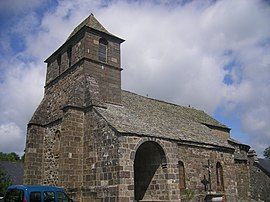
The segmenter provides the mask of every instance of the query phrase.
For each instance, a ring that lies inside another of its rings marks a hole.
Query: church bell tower
[[[121,104],[121,72],[120,45],[124,40],[115,36],[106,30],[96,19],[92,13],[87,18],[74,29],[64,44],[53,53],[49,58],[44,61],[47,63],[47,72],[45,89],[70,72],[81,68],[83,69],[80,73],[84,75],[84,81],[79,80],[76,86],[81,82],[83,83],[85,89],[73,89],[75,94],[79,92],[84,94],[84,101],[80,103],[74,103],[74,100],[67,104],[82,104],[83,106],[90,105],[101,105],[104,103]]]
[[[44,97],[29,122],[27,128],[24,175],[24,184],[37,185],[55,185],[64,187],[72,192],[83,185],[85,181],[82,170],[89,170],[83,159],[94,159],[93,152],[82,152],[94,147],[94,134],[95,128],[93,124],[96,118],[94,108],[98,107],[106,108],[106,103],[117,105],[121,105],[121,74],[120,51],[120,45],[124,40],[108,32],[97,20],[92,13],[83,22],[78,25],[63,44],[50,56],[45,61],[47,64],[47,70]],[[75,198],[79,196],[78,192]]]

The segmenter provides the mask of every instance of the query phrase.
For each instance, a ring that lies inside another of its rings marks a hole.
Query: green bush
[[[9,176],[0,168],[0,196],[4,196],[8,187],[12,184]]]

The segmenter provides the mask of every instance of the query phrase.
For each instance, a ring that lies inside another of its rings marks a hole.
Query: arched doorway
[[[139,201],[140,200],[155,200],[159,199],[161,189],[163,192],[167,189],[167,185],[166,174],[163,169],[167,163],[165,153],[161,146],[157,143],[153,141],[147,141],[140,145],[136,152],[134,163],[134,188],[135,200]],[[166,198],[167,197],[162,194]]]

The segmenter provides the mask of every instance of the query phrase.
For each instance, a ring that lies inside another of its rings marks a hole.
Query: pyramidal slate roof
[[[113,37],[113,38],[118,39],[121,43],[125,41],[125,40],[114,35],[107,31],[101,24],[94,16],[92,13],[88,16],[88,17],[77,26],[72,32],[67,39],[64,44],[63,44],[53,53],[44,61],[47,62],[48,62],[50,58],[54,55],[62,48],[67,44],[70,39],[74,36],[84,27],[88,27],[92,29],[106,34]]]
[[[188,107],[185,107],[145,97],[126,91],[122,90],[122,106],[110,104],[107,104],[107,108],[94,107],[97,112],[113,127],[120,133],[142,135],[172,139],[178,141],[198,142],[203,144],[214,145],[225,147],[232,148],[227,140],[218,135],[212,133],[213,126],[215,127],[230,131],[226,126],[214,119],[203,111]]]
[[[69,36],[67,40],[71,38],[73,36],[81,29],[85,26],[89,27],[98,31],[105,33],[109,35],[114,36],[114,35],[107,31],[94,16],[92,13],[88,16],[88,17],[75,28]]]

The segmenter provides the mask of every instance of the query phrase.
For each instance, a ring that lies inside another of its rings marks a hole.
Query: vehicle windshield
[[[6,194],[4,200],[4,202],[23,202],[24,194],[23,190],[15,189],[9,189]]]

